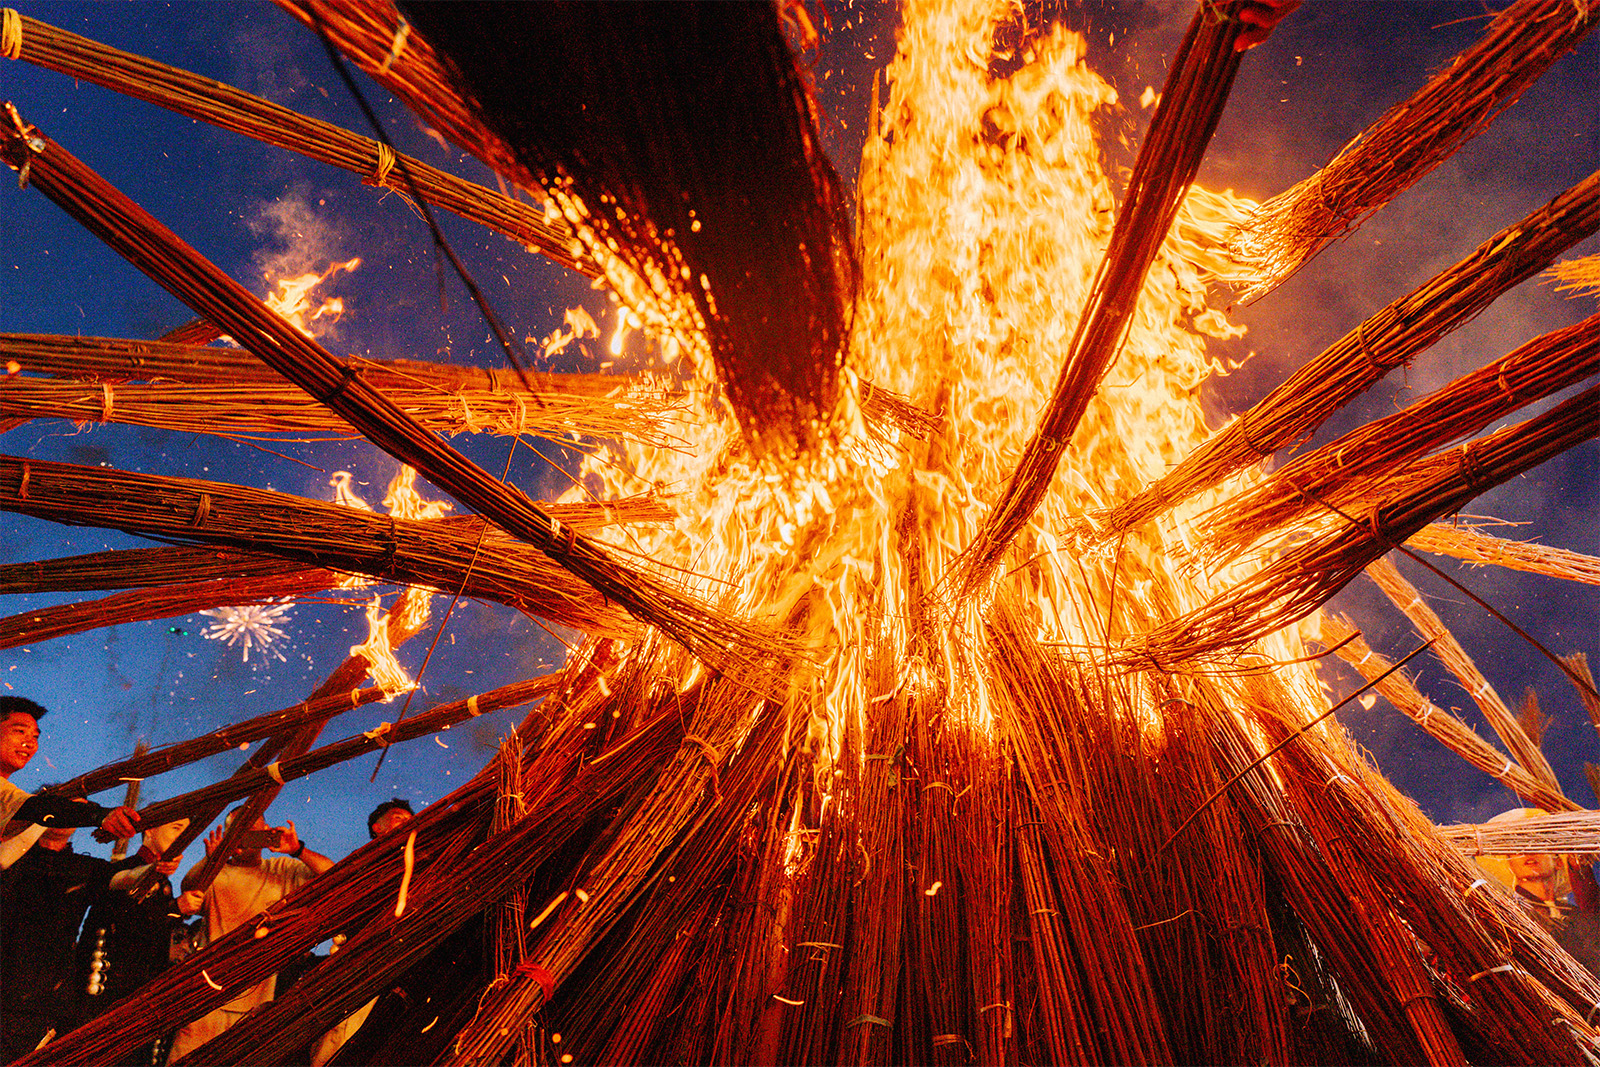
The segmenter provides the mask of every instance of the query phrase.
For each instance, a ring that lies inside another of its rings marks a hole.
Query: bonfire
[[[468,217],[606,286],[672,371],[630,378],[540,373],[473,285],[508,365],[494,371],[339,357],[233,280],[52,139],[43,119],[9,106],[0,147],[11,169],[195,311],[197,322],[158,340],[7,335],[3,420],[62,417],[207,432],[360,434],[452,497],[463,513],[445,517],[398,484],[390,515],[241,486],[9,457],[0,458],[0,502],[12,512],[145,534],[170,546],[5,567],[7,589],[127,591],[3,622],[7,644],[381,580],[415,590],[300,704],[95,770],[57,788],[82,795],[262,740],[235,776],[145,808],[145,821],[192,816],[189,841],[237,799],[259,813],[291,779],[510,706],[533,710],[480,775],[283,902],[22,1063],[111,1063],[335,935],[356,931],[337,953],[186,1063],[278,1062],[419,968],[459,931],[485,931],[493,973],[367,1024],[347,1063],[1593,1062],[1600,985],[1470,861],[1473,851],[1600,850],[1600,825],[1564,794],[1537,744],[1386,556],[1431,552],[1595,582],[1595,559],[1501,540],[1445,522],[1479,494],[1596,435],[1600,346],[1600,315],[1535,340],[1384,418],[1268,470],[1266,461],[1600,227],[1600,175],[1591,176],[1375,314],[1222,429],[1208,426],[1196,396],[1218,367],[1205,342],[1232,329],[1211,293],[1264,294],[1475,135],[1594,24],[1572,0],[1516,0],[1470,49],[1304,184],[1261,206],[1193,184],[1239,65],[1289,4],[1203,2],[1176,54],[1125,188],[1101,172],[1093,121],[1112,96],[1065,28],[1035,25],[1012,74],[986,67],[1011,5],[907,3],[896,57],[874,98],[853,210],[820,145],[813,89],[795,55],[816,28],[798,5],[552,5],[536,28],[518,7],[282,0],[283,7],[444,134],[547,205],[541,210],[270,102],[6,11],[4,52],[339,166],[416,204]],[[430,593],[491,599],[586,635],[561,669],[317,746],[332,716],[409,688],[392,650],[427,627]],[[1443,835],[1361,755],[1333,715],[1372,686],[1451,750],[1558,817]],[[1368,571],[1482,706],[1499,742],[1484,739],[1321,606]],[[468,460],[443,435],[465,431],[604,439],[566,498],[538,502]],[[1334,654],[1356,665],[1367,686],[1330,697],[1315,662]],[[1600,700],[1581,654],[1557,660],[1600,725]],[[1462,441],[1564,390],[1565,400],[1496,432]]]

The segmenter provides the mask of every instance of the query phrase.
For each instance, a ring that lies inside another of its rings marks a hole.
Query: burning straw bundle
[[[1483,130],[1554,63],[1576,47],[1598,20],[1591,5],[1563,0],[1519,0],[1496,14],[1482,38],[1454,59],[1411,98],[1390,108],[1377,122],[1351,142],[1325,168],[1260,206],[1232,238],[1231,255],[1256,276],[1241,298],[1254,299],[1276,287],[1329,244],[1355,228],[1367,216],[1410,187]]]
[[[283,375],[319,399],[380,447],[417,468],[438,486],[512,534],[536,546],[551,559],[638,618],[653,623],[710,662],[729,669],[754,669],[754,659],[789,652],[782,641],[722,615],[653,577],[620,564],[595,542],[562,525],[518,490],[493,478],[422,428],[400,408],[235,283],[149,215],[58,146],[21,124],[13,111],[0,153],[12,167],[27,170],[33,184],[131,261]]]
[[[1229,476],[1314,433],[1332,413],[1480,311],[1504,292],[1547,266],[1555,256],[1600,228],[1600,171],[1482,244],[1473,254],[1374,315],[1300,369],[1160,479],[1104,516],[1104,527],[1115,532],[1136,526],[1175,504],[1216,485]]]
[[[1418,461],[1370,490],[1368,496],[1348,509],[1361,517],[1358,522],[1341,513],[1337,526],[1290,551],[1206,605],[1150,631],[1119,652],[1117,658],[1165,669],[1189,659],[1221,655],[1304,617],[1384,553],[1439,516],[1452,513],[1484,491],[1581,442],[1600,436],[1600,387],[1592,388],[1532,419],[1446,453]]]
[[[627,632],[629,622],[598,594],[544,557],[501,535],[485,538],[480,519],[405,520],[273,492],[202,481],[0,457],[0,501],[7,510],[68,523],[83,523],[85,500],[95,500],[95,522],[134,533],[196,543],[268,547],[277,555],[309,565],[454,592],[459,589],[516,606],[557,623],[598,632]]]
[[[1289,463],[1226,502],[1212,514],[1207,540],[1222,552],[1241,547],[1263,531],[1281,530],[1306,511],[1319,516],[1328,508],[1344,507],[1369,479],[1448,442],[1477,432],[1522,406],[1551,395],[1600,371],[1600,313],[1567,328],[1542,336],[1387,417],[1373,421]]]

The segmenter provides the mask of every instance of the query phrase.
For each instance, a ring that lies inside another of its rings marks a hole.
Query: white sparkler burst
[[[264,659],[268,656],[275,656],[286,663],[286,658],[275,645],[289,635],[277,624],[287,621],[288,614],[294,606],[292,601],[285,600],[281,602],[235,606],[204,610],[200,614],[218,620],[208,625],[202,636],[208,639],[225,641],[231,647],[242,643],[241,660],[248,661],[252,647],[261,650]]]

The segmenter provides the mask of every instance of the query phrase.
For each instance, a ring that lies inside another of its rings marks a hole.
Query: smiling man
[[[40,732],[38,723],[48,710],[27,698],[0,695],[0,869],[8,868],[39,839],[46,828],[98,827],[95,836],[101,842],[130,837],[138,830],[138,813],[130,807],[108,808],[79,799],[48,795],[33,796],[10,781],[12,775],[26,767],[38,750]]]

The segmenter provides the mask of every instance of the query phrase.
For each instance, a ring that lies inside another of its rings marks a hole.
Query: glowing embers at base
[[[208,624],[202,635],[208,639],[225,641],[230,647],[241,646],[241,661],[248,661],[252,649],[258,649],[264,658],[274,656],[281,662],[286,662],[286,658],[276,645],[287,638],[289,634],[277,624],[287,621],[294,604],[288,599],[282,601],[226,607],[204,610],[199,613],[216,621]]]

